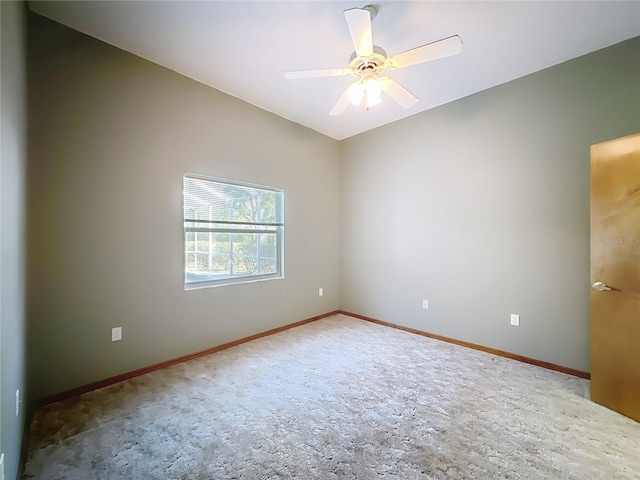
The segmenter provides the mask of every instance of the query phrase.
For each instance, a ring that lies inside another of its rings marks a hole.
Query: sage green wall
[[[29,17],[29,321],[29,381],[35,399],[337,309],[339,296],[339,162],[338,142],[159,66],[32,13]],[[182,178],[188,172],[283,188],[285,195],[285,279],[184,292],[183,279]],[[111,343],[109,333],[114,326],[123,326],[123,341]],[[324,297],[318,297],[318,287],[324,287]]]
[[[14,480],[17,476],[25,418],[24,409],[16,417],[16,390],[20,390],[22,399],[25,393],[25,278],[26,270],[25,227],[26,191],[25,180],[27,161],[27,145],[25,64],[26,2],[1,2],[0,3],[1,60],[0,121],[1,150],[0,173],[0,449],[5,455],[5,478]]]
[[[640,38],[636,38],[343,141],[341,252],[341,308],[352,312],[582,370],[589,371],[589,221],[590,145],[640,131]],[[520,313],[520,327],[510,327],[510,313]],[[430,310],[422,310],[422,298],[430,300]]]

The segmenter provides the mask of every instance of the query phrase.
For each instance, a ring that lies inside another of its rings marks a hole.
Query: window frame
[[[216,177],[212,177],[199,174],[185,173],[183,177],[183,267],[183,282],[185,291],[245,283],[251,283],[284,278],[284,229],[285,225],[284,212],[284,190],[276,187]],[[197,233],[222,233],[231,235],[240,234],[275,234],[276,242],[276,272],[265,274],[249,274],[223,277],[219,279],[187,282],[187,253],[198,253]],[[186,178],[188,178],[235,187],[257,189],[276,193],[276,219],[280,220],[273,223],[255,222],[198,220],[198,219],[187,219],[186,212]],[[223,228],[201,228],[187,227],[187,223],[213,223],[226,226]],[[248,229],[244,228],[234,229],[233,225],[253,225],[258,227],[274,226],[274,230],[262,229]],[[187,251],[187,233],[193,233],[194,250]]]

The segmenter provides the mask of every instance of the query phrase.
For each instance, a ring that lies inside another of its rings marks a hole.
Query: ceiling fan
[[[406,109],[416,104],[420,100],[390,77],[380,75],[385,71],[397,69],[459,54],[462,47],[462,42],[459,36],[455,35],[388,57],[383,49],[373,44],[371,25],[371,20],[376,16],[378,9],[373,5],[368,5],[362,8],[345,9],[344,14],[355,50],[351,57],[348,67],[316,70],[290,71],[285,73],[285,78],[290,79],[351,75],[359,79],[348,87],[330,112],[330,115],[340,115],[345,111],[349,103],[359,106],[366,95],[366,109],[381,102],[381,93],[384,92],[399,104]]]

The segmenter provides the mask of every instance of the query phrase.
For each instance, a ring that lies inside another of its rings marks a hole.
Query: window
[[[281,278],[283,274],[283,192],[273,188],[234,183],[227,181],[209,179],[193,175],[184,175],[184,184],[185,289],[196,288],[272,278]]]

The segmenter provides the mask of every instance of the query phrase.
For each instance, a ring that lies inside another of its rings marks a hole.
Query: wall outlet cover
[[[424,299],[423,298],[422,308],[424,309],[428,309],[429,307],[429,305],[428,300]]]
[[[511,325],[514,326],[519,326],[519,315],[517,314],[511,314]]]
[[[323,288],[319,288],[318,296],[319,294],[319,296],[323,296],[324,293]]]
[[[122,339],[122,327],[114,327],[116,328],[112,328],[111,337],[112,342],[114,341],[118,341]]]

